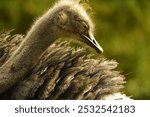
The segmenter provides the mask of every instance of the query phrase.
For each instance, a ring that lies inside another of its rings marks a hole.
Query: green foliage
[[[89,4],[92,8],[94,12],[94,20],[96,24],[95,26],[96,28],[95,36],[98,41],[102,46],[104,50],[104,54],[107,58],[116,60],[119,62],[119,66],[118,70],[122,70],[126,77],[127,78],[126,91],[127,94],[133,96],[134,99],[150,99],[150,71],[149,73],[150,67],[150,56],[149,52],[150,48],[149,43],[150,45],[150,0],[89,0]],[[1,11],[0,20],[0,30],[7,29],[15,29],[15,33],[26,33],[33,21],[51,6],[55,1],[53,0],[24,0],[26,1],[20,0],[0,0],[0,13]]]

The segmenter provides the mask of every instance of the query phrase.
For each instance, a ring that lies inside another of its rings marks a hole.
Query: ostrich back
[[[66,41],[56,42],[49,47],[43,54],[38,61],[38,62],[31,71],[28,71],[28,73],[10,89],[6,92],[0,95],[0,99],[69,99],[104,99],[108,96],[116,93],[120,93],[124,87],[123,86],[125,82],[124,80],[124,76],[119,73],[119,72],[114,70],[117,66],[117,62],[112,60],[108,60],[102,57],[96,59],[92,59],[86,51],[80,48],[76,50],[69,46],[69,43],[65,42]],[[9,30],[8,32],[0,32],[0,66],[2,66],[19,46],[24,37],[25,36],[17,34],[15,35],[11,35]]]

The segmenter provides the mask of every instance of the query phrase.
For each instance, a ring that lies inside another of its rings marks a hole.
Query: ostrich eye
[[[89,28],[88,24],[84,21],[80,20],[77,20],[76,23],[76,27],[80,33],[86,33],[87,32]]]

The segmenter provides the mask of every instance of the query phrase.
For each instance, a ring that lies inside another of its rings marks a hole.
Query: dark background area
[[[120,70],[126,77],[127,82],[126,84],[125,93],[130,96],[131,96],[135,99],[150,99],[150,51],[149,53],[150,47],[150,0],[89,0],[88,4],[92,7],[92,10],[94,14],[94,20],[96,29],[95,36],[98,41],[101,45],[103,47],[104,51],[103,55],[109,59],[113,59],[117,61],[119,65],[117,70]],[[25,34],[31,26],[35,19],[37,18],[55,3],[55,0],[0,0],[0,30],[16,29],[12,32],[15,33]]]

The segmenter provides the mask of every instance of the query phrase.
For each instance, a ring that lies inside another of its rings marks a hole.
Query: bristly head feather
[[[71,6],[71,8],[75,8],[76,10],[76,7],[80,15],[81,14],[86,14],[85,17],[87,17],[89,20],[89,22],[91,26],[91,30],[94,32],[95,27],[93,23],[91,22],[93,22],[91,18],[94,16],[92,15],[93,13],[92,9],[89,5],[88,3],[90,2],[87,0],[58,0],[54,6],[58,7],[58,8],[62,6],[66,6],[64,5],[68,6]]]

